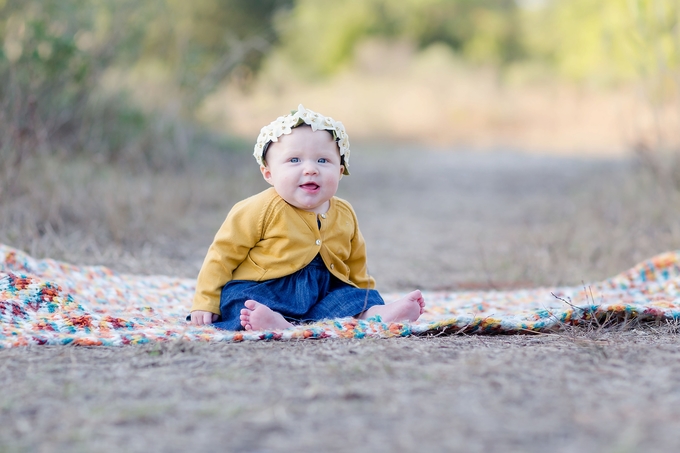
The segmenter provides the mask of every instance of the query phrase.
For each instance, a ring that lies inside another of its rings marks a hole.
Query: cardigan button
[[[326,219],[326,215],[327,214],[324,213],[320,214],[320,215],[322,219]]]
[[[315,243],[316,243],[317,247],[319,245],[321,245],[321,240],[319,239],[317,239]]]
[[[332,269],[334,269],[334,264],[331,264],[330,267]]]

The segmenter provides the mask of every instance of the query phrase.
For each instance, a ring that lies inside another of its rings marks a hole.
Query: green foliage
[[[516,18],[516,5],[510,0],[404,0],[397,2],[389,0],[349,0],[342,2],[327,0],[298,0],[288,14],[280,16],[276,24],[281,36],[282,45],[287,55],[312,74],[329,74],[336,71],[352,58],[354,49],[357,43],[369,36],[379,36],[397,39],[408,39],[423,48],[435,42],[441,42],[462,53],[473,61],[499,63],[519,58],[522,52],[518,45],[520,28]]]
[[[638,72],[651,81],[651,100],[656,104],[663,103],[663,100],[673,96],[680,96],[680,3],[674,0],[629,0],[627,4],[632,20],[632,25],[633,32],[630,56],[637,66]]]
[[[372,13],[371,2],[364,0],[347,0],[343,2],[308,0],[298,0],[293,10],[288,14],[279,18],[278,24],[286,54],[298,63],[314,72],[324,74],[330,74],[350,58],[352,50],[359,39],[367,34],[375,22],[375,17]]]
[[[191,2],[175,0],[0,0],[0,105],[0,196],[11,184],[21,164],[37,155],[55,154],[67,157],[83,154],[105,162],[126,162],[133,166],[160,168],[182,165],[183,157],[189,154],[194,137],[192,115],[194,107],[228,75],[239,67],[255,71],[262,56],[276,39],[270,23],[278,10],[291,4],[292,0],[198,0]],[[179,98],[174,101],[180,108],[175,112],[161,111],[153,112],[133,100],[122,84],[110,82],[149,62],[156,62],[178,88]]]
[[[553,69],[556,74],[578,80],[596,77],[605,81],[629,80],[663,67],[676,68],[680,57],[679,4],[676,0],[610,0],[602,2],[589,0],[537,0],[531,1],[493,0],[349,0],[342,2],[327,0],[296,0],[294,7],[276,21],[283,51],[305,72],[312,75],[327,75],[336,72],[352,59],[356,44],[369,37],[378,36],[389,39],[408,40],[423,48],[435,42],[444,43],[469,62],[501,66],[520,61],[537,61]]]
[[[587,0],[554,0],[541,9],[523,11],[523,20],[526,24],[524,38],[524,44],[530,56],[549,62],[560,73],[576,79],[582,79],[597,76],[612,80],[623,80],[644,77],[656,72],[660,66],[677,69],[680,56],[680,4],[675,0],[611,0],[604,2],[595,2]]]
[[[27,158],[40,153],[57,153],[68,155],[84,151],[90,143],[95,129],[98,136],[97,152],[111,159],[122,147],[113,137],[126,137],[130,141],[136,136],[121,118],[131,108],[122,104],[120,97],[102,107],[96,102],[103,72],[119,57],[117,51],[124,42],[123,35],[110,28],[108,32],[97,26],[104,15],[113,10],[90,8],[85,0],[10,0],[3,5],[0,23],[2,42],[0,60],[0,76],[5,82],[0,86],[1,142],[0,151],[6,160],[17,165]],[[122,1],[117,13],[109,15],[110,22],[124,22],[132,10]]]
[[[162,62],[188,96],[186,100],[194,106],[237,68],[250,72],[257,70],[263,57],[278,38],[271,24],[278,12],[291,6],[293,0],[194,0],[190,2],[183,0],[155,0],[155,13],[144,26],[145,33],[141,41],[139,60],[153,59]]]

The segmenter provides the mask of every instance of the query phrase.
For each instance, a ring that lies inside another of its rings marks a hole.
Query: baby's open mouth
[[[318,184],[314,183],[307,183],[300,185],[300,187],[306,190],[316,190],[320,187]]]

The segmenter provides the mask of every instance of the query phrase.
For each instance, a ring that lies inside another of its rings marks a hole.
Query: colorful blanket
[[[192,327],[185,321],[194,289],[195,280],[158,276],[122,275],[102,266],[76,266],[49,259],[37,260],[16,249],[0,244],[0,348],[30,345],[55,344],[98,345],[113,346],[175,340],[205,341],[282,340],[313,338],[352,338],[406,336],[416,334],[463,333],[514,333],[547,331],[569,325],[631,319],[680,320],[680,250],[659,255],[607,280],[578,287],[542,288],[509,291],[461,292],[424,292],[428,309],[416,323],[384,323],[377,317],[366,321],[344,318],[303,325],[280,331],[240,332],[219,330],[212,327]],[[386,300],[396,299],[400,294],[384,294]]]

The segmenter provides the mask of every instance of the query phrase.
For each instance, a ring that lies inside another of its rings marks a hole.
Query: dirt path
[[[678,451],[680,418],[680,345],[677,334],[632,331],[624,334],[601,336],[594,340],[564,336],[458,337],[347,341],[343,340],[223,345],[184,344],[115,349],[43,347],[0,352],[0,380],[5,390],[0,398],[0,441],[4,451],[164,451],[305,452],[390,451],[541,452],[635,452]]]
[[[415,286],[431,289],[455,289],[471,287],[501,287],[516,285],[562,284],[606,277],[580,265],[579,275],[567,275],[567,270],[554,266],[537,273],[536,261],[546,261],[541,255],[550,242],[572,240],[573,233],[564,230],[592,227],[584,223],[572,227],[578,220],[573,217],[587,200],[584,188],[592,178],[620,179],[625,163],[560,157],[543,157],[514,153],[451,153],[439,152],[419,153],[413,150],[380,151],[367,156],[358,155],[353,163],[355,174],[343,181],[342,192],[356,208],[369,249],[370,266],[381,286],[403,289]],[[589,247],[587,243],[573,243],[565,252],[574,254],[576,248]]]
[[[362,230],[368,244],[369,268],[383,291],[405,290],[414,287],[430,290],[577,284],[604,279],[621,271],[650,256],[676,247],[680,240],[680,201],[664,194],[642,175],[639,166],[633,160],[595,159],[510,153],[487,153],[422,151],[416,148],[377,148],[365,144],[352,154],[352,175],[343,179],[338,195],[350,201],[357,212]],[[193,197],[200,205],[191,217],[199,219],[179,242],[172,237],[154,247],[136,265],[125,270],[196,275],[208,245],[231,205],[243,197],[267,187],[249,158],[242,162],[236,175],[227,178],[215,196],[216,182],[195,187]]]
[[[40,347],[0,351],[0,451],[226,451],[249,452],[375,451],[568,452],[637,452],[680,450],[680,352],[677,324],[616,332],[580,331],[558,335],[492,337],[450,337],[347,341],[314,341],[209,345],[185,343],[113,349],[97,348]],[[382,290],[491,288],[543,284],[573,284],[605,277],[680,243],[678,212],[627,163],[507,154],[415,153],[404,149],[352,155],[352,175],[343,181],[340,195],[352,201],[368,243],[370,267]],[[239,194],[230,193],[204,202],[212,210],[180,240],[149,242],[153,253],[137,254],[123,268],[156,273],[169,269],[181,275],[195,274],[218,223]]]

